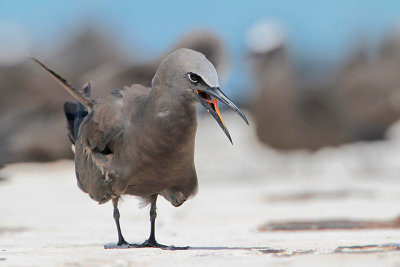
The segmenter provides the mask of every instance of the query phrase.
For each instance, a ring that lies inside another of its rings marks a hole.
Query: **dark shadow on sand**
[[[211,251],[226,250],[257,250],[267,254],[272,253],[270,254],[286,252],[285,251],[284,249],[275,249],[268,247],[238,247],[216,246],[206,246],[192,247],[188,246],[190,247],[171,247],[166,250],[207,250]],[[109,243],[104,245],[105,250],[106,249],[135,249],[152,248],[150,247],[133,247],[135,246],[129,247],[128,245],[118,246],[114,243]]]
[[[188,250],[261,250],[266,253],[280,253],[286,251],[282,249],[273,249],[269,247],[233,247],[217,246],[213,247],[209,246],[205,246],[203,247],[189,247]]]

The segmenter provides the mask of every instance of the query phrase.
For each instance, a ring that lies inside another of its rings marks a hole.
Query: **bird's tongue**
[[[204,99],[208,104],[218,115],[220,119],[224,125],[225,127],[225,124],[219,111],[218,102],[218,100],[216,99],[210,99],[212,98],[208,99],[204,98]]]

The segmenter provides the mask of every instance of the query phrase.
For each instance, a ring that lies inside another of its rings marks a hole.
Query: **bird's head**
[[[248,120],[244,114],[219,88],[218,76],[215,68],[211,62],[201,53],[190,49],[181,48],[168,55],[161,63],[152,82],[153,86],[157,83],[161,82],[169,88],[175,91],[187,101],[199,102],[214,118],[218,123],[232,144],[232,141],[229,132],[222,118],[219,110],[218,101],[222,102],[237,112],[248,125]]]

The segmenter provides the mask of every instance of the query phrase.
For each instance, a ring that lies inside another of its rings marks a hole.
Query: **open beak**
[[[247,124],[249,124],[247,119],[243,112],[217,87],[213,87],[215,88],[210,88],[206,90],[194,90],[203,106],[214,118],[218,123],[232,144],[233,144],[228,130],[221,116],[218,105],[218,100],[220,100],[239,114]]]

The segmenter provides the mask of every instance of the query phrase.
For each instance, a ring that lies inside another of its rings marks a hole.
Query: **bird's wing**
[[[79,187],[90,195],[95,200],[101,203],[109,200],[123,193],[128,179],[124,179],[123,168],[119,168],[115,167],[115,157],[118,157],[118,150],[121,145],[121,138],[126,128],[126,121],[123,117],[124,112],[123,95],[121,91],[115,90],[108,94],[97,100],[93,108],[93,112],[89,114],[82,124],[80,128],[76,145],[75,161],[76,165],[76,171]]]
[[[88,144],[92,150],[104,153],[110,152],[109,150],[113,151],[113,144],[119,137],[125,127],[125,118],[123,118],[123,95],[118,88],[110,93],[98,99],[90,118],[82,133],[87,138]]]

